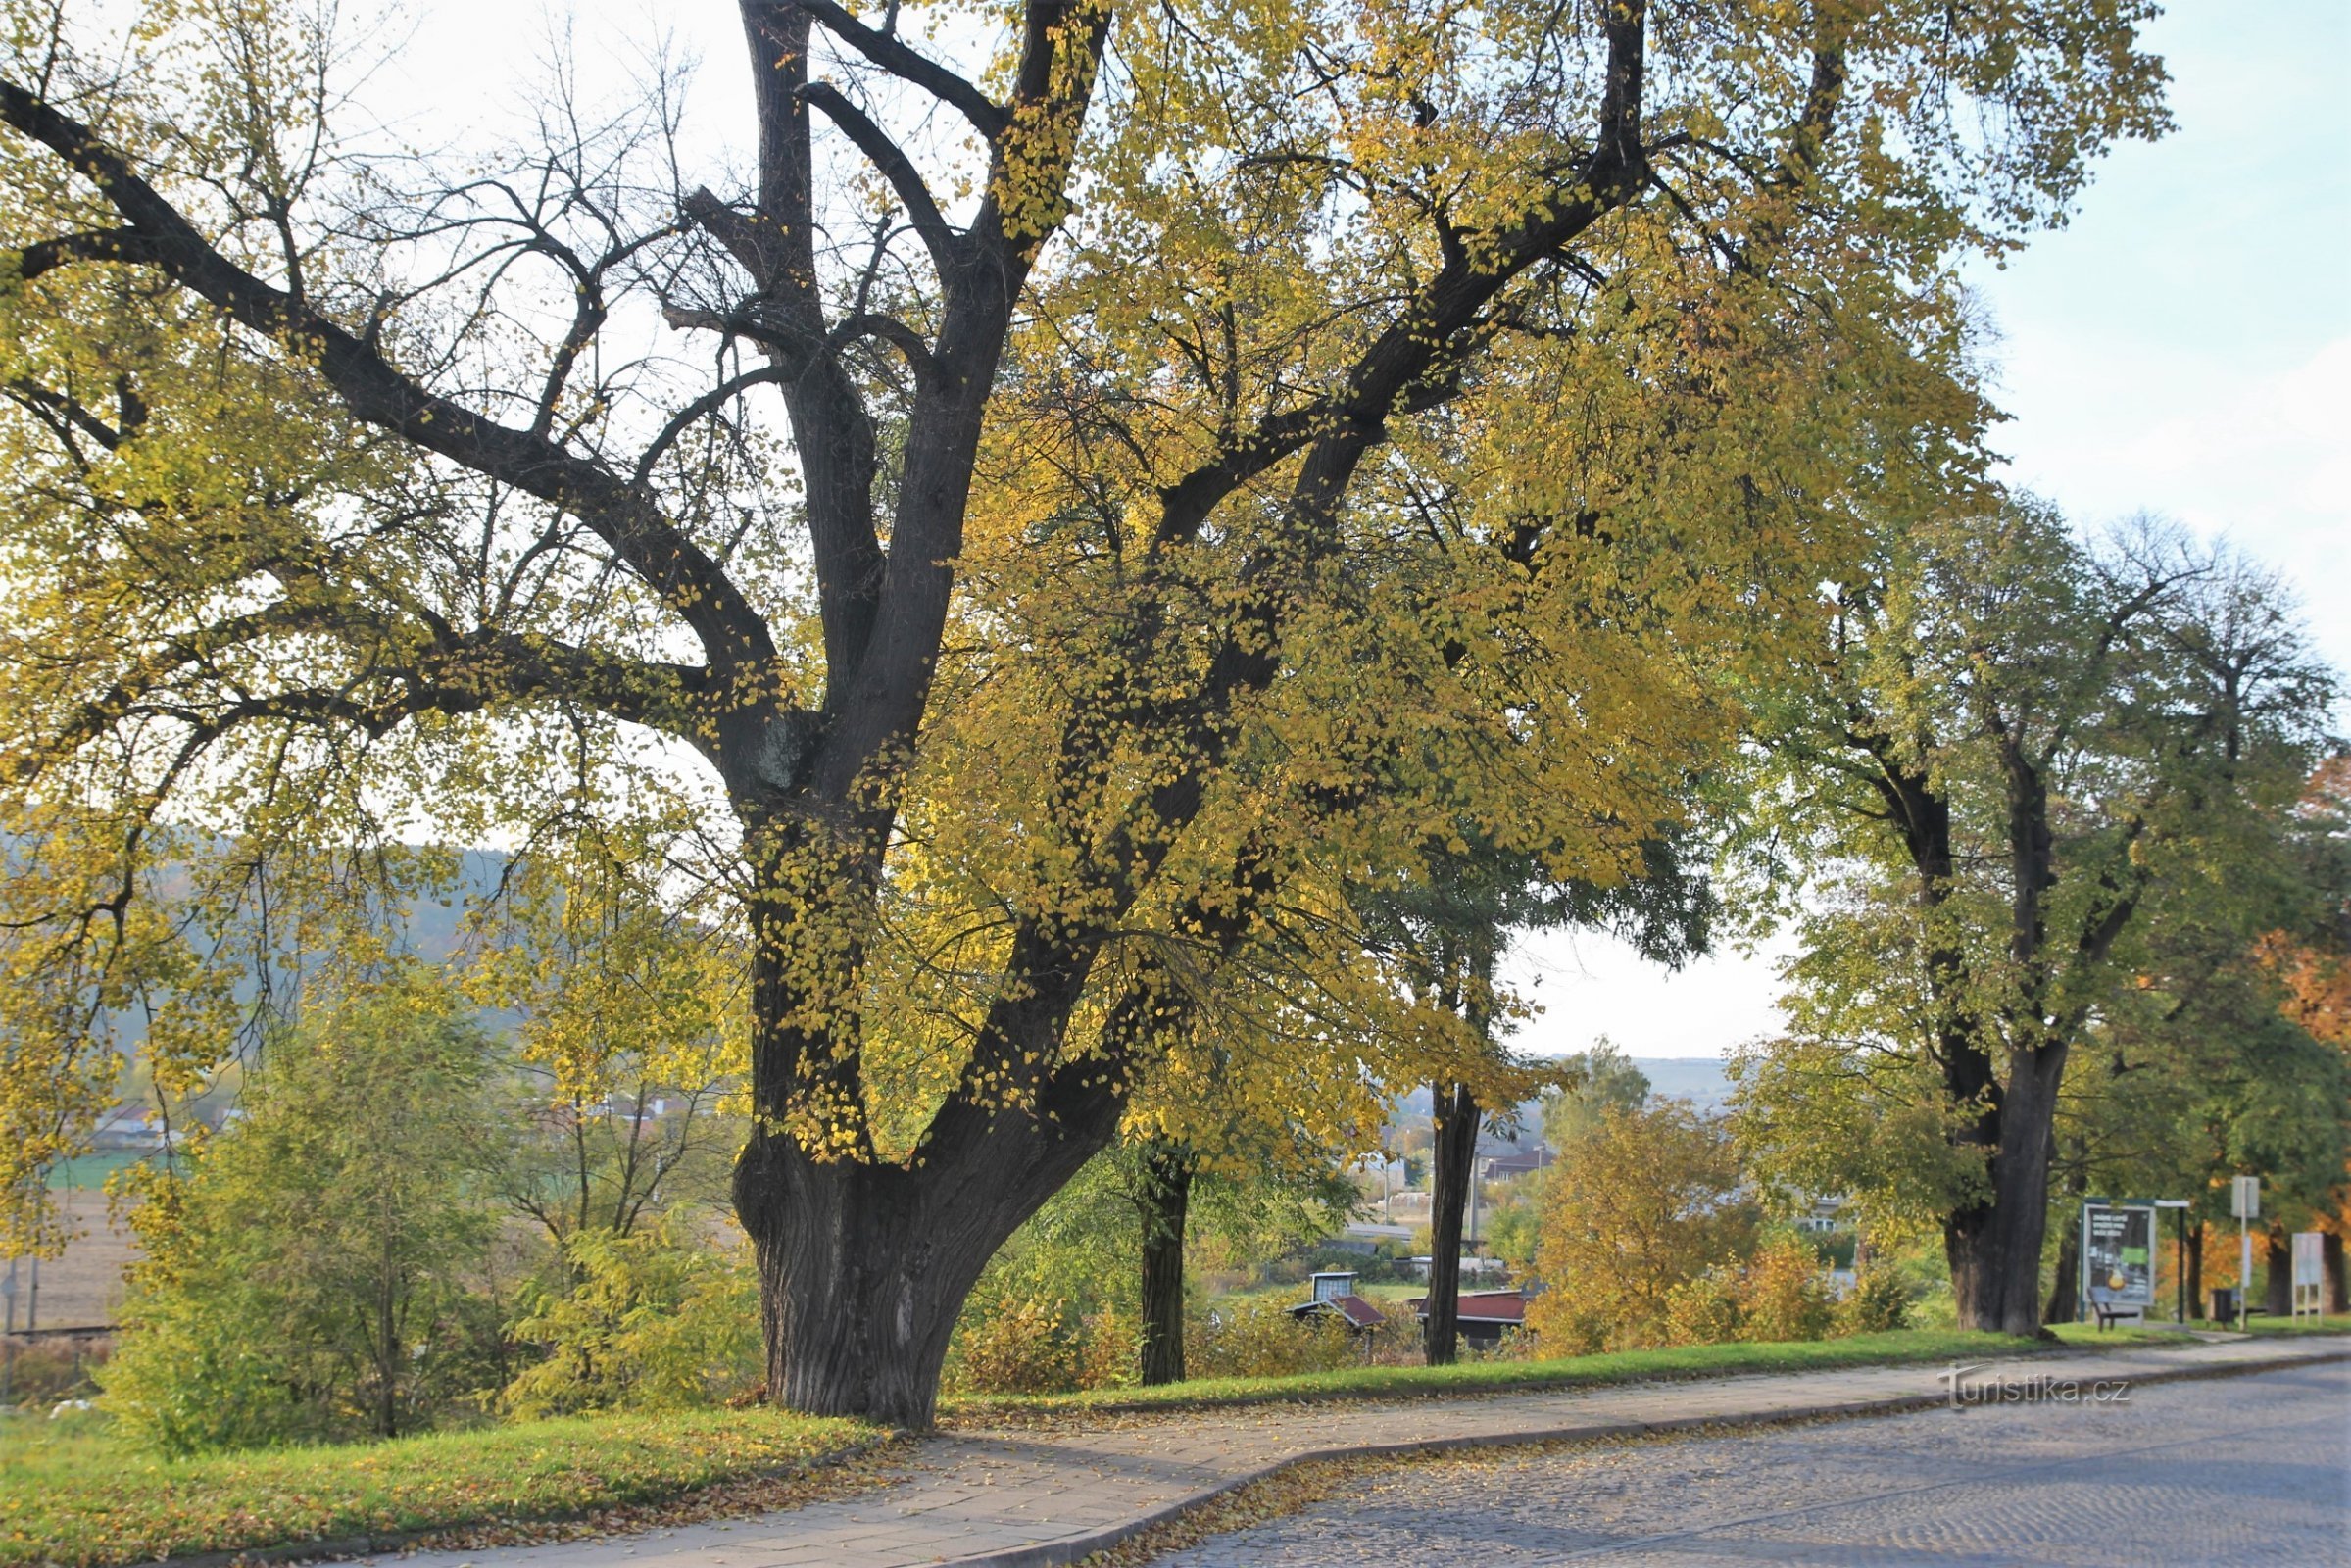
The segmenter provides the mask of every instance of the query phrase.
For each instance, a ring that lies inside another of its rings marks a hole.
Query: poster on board
[[[2156,1214],[2152,1206],[2092,1203],[2083,1206],[2082,1255],[2083,1298],[2092,1303],[2116,1306],[2149,1307],[2154,1302],[2154,1242]]]

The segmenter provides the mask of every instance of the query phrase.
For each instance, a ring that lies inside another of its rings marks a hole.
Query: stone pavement
[[[1068,1563],[1229,1489],[1303,1459],[1628,1435],[1700,1425],[1929,1407],[1947,1396],[1939,1366],[1918,1365],[1627,1385],[1585,1391],[1267,1405],[1168,1415],[1099,1416],[1038,1430],[943,1434],[920,1440],[890,1484],[850,1497],[750,1518],[540,1546],[420,1553],[375,1560],[417,1568],[890,1568],[939,1563],[1006,1568]],[[2300,1340],[2253,1339],[2146,1349],[2050,1353],[1982,1364],[1965,1381],[1973,1386],[2003,1378],[2150,1379],[2351,1356],[2351,1339],[2314,1337]]]
[[[1682,1442],[1489,1450],[1464,1462],[1397,1465],[1353,1478],[1328,1499],[1158,1559],[1154,1568],[1389,1568],[1421,1563],[1538,1568],[1603,1562],[1610,1568],[1733,1568],[1771,1563],[1845,1568],[2351,1568],[2351,1363],[2335,1362],[2132,1389],[2124,1402],[2016,1403],[1687,1437]]]

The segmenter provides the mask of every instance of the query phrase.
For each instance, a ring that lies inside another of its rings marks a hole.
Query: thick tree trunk
[[[1189,1152],[1177,1145],[1154,1141],[1145,1152],[1142,1194],[1142,1217],[1140,1378],[1147,1387],[1184,1381],[1184,1249],[1193,1164]]]
[[[1464,1219],[1474,1168],[1480,1110],[1467,1086],[1443,1083],[1433,1086],[1434,1141],[1432,1151],[1432,1250],[1423,1345],[1428,1365],[1450,1364],[1457,1354],[1459,1277]]]
[[[2056,1085],[2063,1071],[2064,1046],[2054,1045],[2017,1054],[1994,1114],[1995,1143],[1985,1170],[1990,1189],[1984,1199],[1947,1216],[1945,1242],[1960,1328],[2027,1336],[2041,1335],[2040,1266],[2047,1221],[2049,1158]]]
[[[2327,1310],[2330,1315],[2351,1311],[2351,1270],[2347,1270],[2344,1238],[2332,1229],[2323,1233],[2324,1273],[2327,1284]]]
[[[1016,1111],[999,1112],[988,1132],[953,1152],[904,1164],[864,1160],[815,1161],[785,1135],[757,1131],[738,1159],[734,1180],[735,1208],[754,1247],[759,1275],[769,1398],[807,1413],[855,1416],[912,1430],[930,1425],[949,1339],[962,1303],[983,1267],[1006,1238],[1109,1140],[1115,1111],[1083,1124],[1050,1124]]]
[[[2288,1316],[2292,1308],[2291,1240],[2281,1224],[2272,1223],[2263,1235],[2265,1277],[2264,1311],[2278,1318]]]

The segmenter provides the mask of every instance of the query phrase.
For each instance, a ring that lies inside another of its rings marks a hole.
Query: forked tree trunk
[[[1176,1145],[1154,1141],[1145,1152],[1142,1199],[1140,1379],[1148,1387],[1184,1381],[1184,1249],[1193,1164],[1189,1152]]]
[[[1464,1218],[1472,1180],[1480,1110],[1467,1086],[1442,1083],[1433,1086],[1432,1210],[1432,1248],[1424,1339],[1425,1358],[1430,1365],[1451,1364],[1457,1355],[1459,1280]]]
[[[754,1246],[759,1277],[768,1396],[785,1407],[812,1414],[852,1416],[916,1430],[931,1425],[942,1365],[961,1304],[997,1248],[1107,1142],[1116,1116],[1100,1126],[1044,1125],[1018,1112],[1004,1112],[992,1132],[957,1157],[927,1158],[910,1165],[852,1160],[817,1162],[786,1137],[757,1130],[738,1160],[734,1180],[735,1208]]]

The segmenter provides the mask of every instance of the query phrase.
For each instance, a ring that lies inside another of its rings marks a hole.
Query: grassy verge
[[[2177,1330],[2139,1328],[2121,1326],[2101,1330],[2092,1322],[2055,1325],[2048,1331],[2070,1348],[2092,1349],[2107,1348],[2190,1348],[2201,1342]]]
[[[1101,1389],[1065,1395],[964,1396],[943,1401],[942,1419],[965,1427],[1011,1418],[1210,1407],[1283,1400],[1369,1398],[1581,1387],[1640,1380],[1822,1370],[1863,1365],[1936,1362],[2023,1353],[2039,1348],[2034,1342],[1997,1334],[1949,1331],[1903,1331],[1814,1342],[1695,1346],[1528,1361],[1480,1360],[1446,1367],[1368,1366],[1296,1376],[1203,1380],[1156,1388]],[[2156,1341],[2163,1335],[2114,1332],[2102,1337],[2109,1347]]]
[[[759,1410],[562,1419],[418,1437],[378,1444],[269,1450],[171,1461],[143,1456],[114,1440],[96,1417],[53,1423],[31,1417],[0,1417],[0,1566],[55,1563],[90,1568],[172,1555],[471,1528],[469,1544],[565,1534],[550,1525],[591,1517],[599,1526],[642,1525],[800,1500],[809,1492],[840,1491],[841,1479],[812,1468],[873,1446],[883,1434],[859,1423]],[[698,1495],[710,1506],[665,1507]]]
[[[2298,1320],[2258,1314],[2247,1317],[2246,1332],[2255,1335],[2351,1334],[2351,1314],[2335,1314],[2317,1318],[2305,1317]],[[2234,1322],[2224,1324],[2216,1323],[2207,1326],[2234,1331]]]

